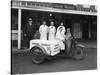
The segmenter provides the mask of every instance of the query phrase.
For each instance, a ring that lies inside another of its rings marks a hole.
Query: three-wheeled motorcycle
[[[85,50],[84,45],[77,43],[78,42],[74,39],[71,40],[72,44],[71,43],[71,48],[68,56],[67,52],[66,43],[65,44],[66,41],[65,39],[65,42],[64,42],[60,40],[47,40],[33,39],[34,40],[30,40],[30,50],[32,58],[32,61],[37,64],[43,63],[45,60],[45,59],[49,59],[49,60],[55,56],[62,54],[62,51],[64,56],[65,54],[66,58],[68,57],[72,57],[70,58],[79,60],[84,59],[85,55],[84,48]]]

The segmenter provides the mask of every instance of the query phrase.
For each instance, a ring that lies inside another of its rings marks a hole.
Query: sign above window
[[[28,8],[32,7],[30,8],[34,7],[45,8],[53,8],[60,9],[73,10],[79,11],[92,12],[97,12],[96,7],[93,5],[91,5],[87,7],[87,4],[86,6],[84,5],[77,5],[69,4],[65,4],[51,3],[37,2],[23,1],[12,1],[11,4],[13,8],[13,6],[22,7],[28,7],[26,8],[30,7]]]

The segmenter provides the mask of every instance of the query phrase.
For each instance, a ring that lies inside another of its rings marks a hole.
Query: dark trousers
[[[70,40],[66,40],[65,43],[65,49],[68,56],[69,54],[71,49],[72,43],[72,41]]]
[[[24,47],[25,47],[29,48],[30,44],[30,40],[34,39],[33,38],[32,36],[25,36],[24,39]]]

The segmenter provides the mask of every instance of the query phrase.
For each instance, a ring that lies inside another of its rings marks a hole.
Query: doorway
[[[89,27],[87,23],[86,23],[84,24],[83,25],[83,31],[82,35],[83,39],[88,39],[89,37],[89,29],[88,31]]]

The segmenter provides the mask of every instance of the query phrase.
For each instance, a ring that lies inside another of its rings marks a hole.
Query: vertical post
[[[91,39],[91,35],[90,26],[89,27],[89,39]]]
[[[91,19],[89,17],[89,39],[91,39]]]
[[[18,9],[18,49],[22,48],[21,47],[21,9]]]

